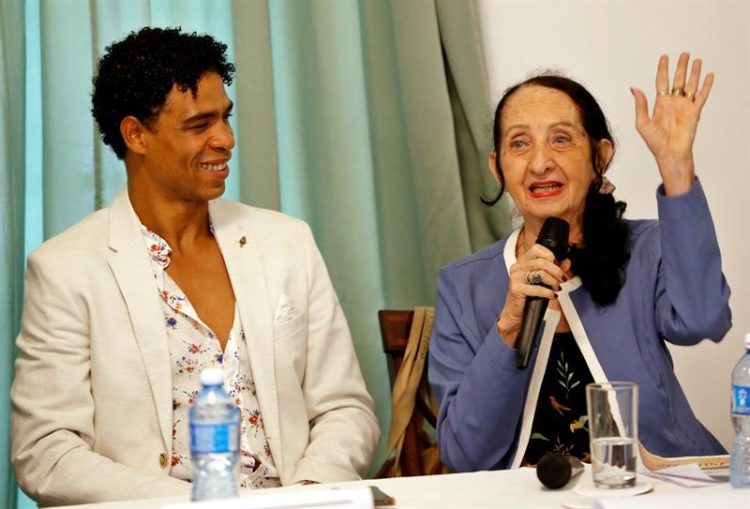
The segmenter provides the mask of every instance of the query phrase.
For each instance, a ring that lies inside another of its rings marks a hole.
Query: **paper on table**
[[[705,473],[702,469],[728,468],[729,464],[729,455],[699,456],[691,456],[671,458],[662,457],[651,453],[639,442],[639,456],[638,473],[685,487],[700,487],[712,485],[722,481],[714,478]]]
[[[340,489],[333,490],[327,489],[304,489],[293,491],[274,493],[270,490],[240,498],[224,499],[193,503],[185,503],[165,505],[161,509],[304,509],[308,508],[323,509],[373,509],[373,497],[369,487],[365,486],[360,488]]]
[[[658,479],[685,487],[691,488],[708,486],[717,484],[721,481],[714,478],[705,473],[695,462],[691,464],[677,465],[657,470],[649,471],[644,466],[640,473]]]

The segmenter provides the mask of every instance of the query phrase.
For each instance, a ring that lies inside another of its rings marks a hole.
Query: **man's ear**
[[[144,154],[146,150],[146,146],[144,136],[146,133],[146,127],[135,117],[131,115],[123,118],[120,124],[120,132],[127,149],[137,154]]]
[[[598,160],[599,170],[602,171],[605,169],[610,162],[614,154],[614,148],[613,144],[610,140],[604,139],[598,142]]]

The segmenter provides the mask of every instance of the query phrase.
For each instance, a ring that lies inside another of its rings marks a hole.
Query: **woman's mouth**
[[[553,181],[544,181],[531,184],[528,188],[530,195],[534,198],[545,198],[557,195],[561,193],[564,186],[562,183]]]

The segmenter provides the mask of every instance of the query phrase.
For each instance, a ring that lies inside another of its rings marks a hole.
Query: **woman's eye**
[[[555,136],[554,141],[557,144],[565,144],[569,142],[570,142],[570,138],[566,135],[559,135]]]
[[[510,144],[510,147],[514,149],[520,149],[524,147],[526,143],[522,140],[512,140]]]

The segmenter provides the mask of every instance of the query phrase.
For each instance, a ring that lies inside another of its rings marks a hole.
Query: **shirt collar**
[[[140,224],[141,233],[152,261],[157,264],[160,268],[165,269],[168,267],[171,261],[170,254],[171,256],[172,249],[166,241],[156,233],[152,231],[142,224]]]
[[[152,260],[155,263],[161,268],[166,270],[171,261],[171,255],[172,249],[167,242],[160,236],[146,227],[146,226],[139,222],[140,230],[141,228],[142,237]],[[212,234],[214,234],[213,224],[209,215],[209,227]]]

